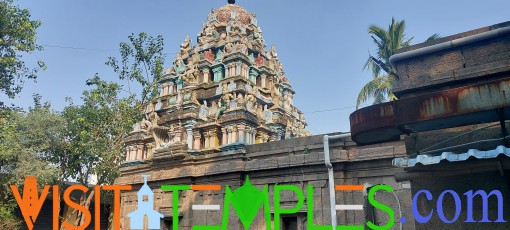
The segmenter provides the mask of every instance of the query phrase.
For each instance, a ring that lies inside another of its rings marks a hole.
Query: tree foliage
[[[36,176],[38,180],[39,184],[55,184],[60,176],[56,167],[47,161],[46,157],[51,154],[55,146],[60,145],[62,139],[60,135],[64,127],[64,122],[61,115],[51,110],[49,104],[41,105],[37,104],[27,112],[16,110],[2,110],[0,118],[0,196],[0,229],[14,228],[19,223],[12,214],[15,207],[16,203],[8,187],[11,184],[22,185],[26,176]]]
[[[371,97],[373,100],[373,104],[377,104],[398,99],[392,92],[393,85],[399,78],[394,67],[389,60],[392,55],[400,48],[408,47],[412,41],[413,37],[408,38],[405,34],[406,24],[405,20],[399,21],[392,18],[391,24],[389,25],[387,29],[376,25],[370,25],[368,31],[376,47],[377,52],[375,56],[369,55],[369,56],[363,68],[372,72],[372,80],[362,87],[358,95],[356,105],[357,109],[364,102],[368,101]],[[439,34],[434,34],[425,41],[430,41],[439,38]]]
[[[126,90],[140,102],[136,105],[141,112],[147,103],[158,95],[158,90],[157,85],[163,74],[164,62],[165,56],[163,52],[163,38],[160,34],[156,37],[148,36],[145,32],[141,32],[137,37],[134,33],[128,36],[129,42],[121,42],[119,50],[120,52],[120,59],[115,57],[110,57],[106,63],[106,65],[111,66],[116,74],[117,73],[120,80],[125,80],[127,83]],[[132,88],[134,83],[142,87],[141,94],[137,95]]]
[[[31,109],[27,112],[12,110],[4,110],[1,120],[0,135],[0,153],[1,173],[6,176],[2,176],[2,184],[8,183],[21,184],[26,176],[31,175],[36,176],[43,183],[54,183],[58,177],[58,173],[55,167],[45,160],[51,155],[55,147],[62,144],[62,138],[61,134],[65,127],[64,121],[59,114],[51,110],[49,104],[42,106],[37,106]]]
[[[0,190],[0,222],[7,223],[17,223],[13,215],[8,215],[17,206],[7,185],[11,184],[22,185],[26,176],[36,176],[38,184],[64,184],[68,181],[75,181],[85,185],[90,184],[90,175],[97,175],[97,184],[113,184],[119,173],[119,167],[123,158],[121,150],[122,140],[131,129],[139,113],[135,106],[135,100],[131,97],[120,97],[122,87],[116,83],[106,82],[95,76],[86,82],[92,89],[84,91],[81,105],[75,105],[71,103],[60,113],[54,112],[48,103],[41,103],[38,94],[34,98],[34,105],[27,112],[12,110],[3,110],[0,122],[0,178],[2,188]],[[83,195],[89,200],[93,193]]]
[[[127,83],[126,88],[116,83],[104,81],[97,75],[87,81],[87,85],[95,88],[83,92],[83,105],[75,105],[71,103],[64,109],[63,114],[67,124],[66,131],[67,146],[53,156],[53,162],[59,165],[65,178],[72,178],[83,184],[89,184],[89,175],[96,175],[98,184],[113,184],[115,179],[119,176],[119,167],[124,158],[122,151],[122,142],[127,133],[132,130],[132,126],[142,115],[146,104],[158,95],[157,85],[162,76],[164,59],[163,48],[163,36],[152,37],[143,32],[136,36],[132,33],[129,37],[129,43],[120,42],[120,59],[111,56],[105,64],[112,67],[117,74],[119,79]],[[88,207],[95,191],[91,191],[82,197],[82,205]],[[83,213],[79,212],[74,225],[79,225],[83,220]],[[139,95],[134,92],[141,87],[141,91]],[[122,92],[127,92],[128,96],[123,95]]]
[[[63,178],[68,179],[75,179],[80,183],[85,185],[89,183],[89,175],[96,175],[98,178],[98,184],[107,183],[111,184],[118,175],[118,167],[121,161],[121,142],[125,134],[130,131],[138,113],[131,97],[123,98],[119,96],[121,90],[121,86],[112,82],[106,82],[101,79],[97,75],[87,81],[87,85],[94,87],[93,89],[84,91],[82,98],[84,104],[80,105],[75,105],[71,102],[64,110],[62,115],[66,122],[66,145],[51,156],[51,161],[59,166],[62,171]]]
[[[42,23],[37,20],[31,20],[29,10],[25,9],[21,9],[10,0],[0,1],[0,91],[11,99],[21,91],[23,83],[25,79],[36,79],[38,70],[46,68],[43,62],[38,60],[37,67],[33,68],[28,67],[22,59],[24,54],[43,49],[36,44],[36,30]],[[0,106],[3,106],[3,102],[0,101]]]
[[[139,36],[129,35],[130,43],[121,43],[120,48],[121,60],[111,57],[106,64],[112,67],[120,79],[128,82],[126,87],[113,82],[105,82],[97,74],[86,82],[90,89],[84,91],[79,104],[75,104],[68,98],[69,104],[60,112],[53,111],[48,103],[41,103],[40,95],[34,95],[34,105],[26,112],[12,108],[0,110],[0,180],[2,188],[0,190],[0,216],[1,228],[14,228],[18,223],[12,214],[16,204],[7,187],[10,184],[22,184],[26,176],[36,176],[38,184],[63,184],[68,181],[74,181],[87,186],[92,175],[97,176],[97,184],[112,184],[119,175],[119,167],[124,158],[122,151],[122,141],[132,129],[133,124],[140,118],[147,103],[158,94],[157,84],[162,75],[164,55],[163,54],[163,37],[150,37],[141,32]],[[22,88],[17,84],[2,76],[2,88],[5,81],[9,81],[9,89],[1,88],[9,95],[14,95]],[[94,194],[93,190],[82,196],[82,205],[87,207]],[[79,212],[74,225],[80,225],[84,218],[79,217],[83,214]],[[25,43],[31,43],[32,49],[37,49],[35,38]],[[142,94],[133,93],[137,88],[141,88]],[[32,27],[34,37],[38,22]],[[23,11],[24,17],[29,17],[28,11]],[[35,74],[28,77],[35,78]],[[20,76],[12,79],[21,79]]]
[[[48,160],[59,167],[62,180],[73,180],[88,186],[92,175],[97,177],[96,184],[113,184],[115,179],[119,176],[119,167],[123,157],[121,149],[124,136],[130,131],[139,113],[132,97],[120,97],[122,87],[116,83],[103,81],[97,75],[87,81],[87,85],[92,86],[92,89],[84,91],[82,96],[83,104],[75,106],[69,98],[69,105],[65,107],[62,116],[65,121],[66,126],[63,134],[65,143],[57,147]],[[82,194],[81,205],[88,208],[95,192],[91,190],[86,194]],[[80,225],[84,222],[83,213],[79,211],[74,225]]]
[[[13,108],[6,108],[4,102],[0,100],[0,229],[16,229],[21,222],[12,215],[16,204],[8,188],[9,184],[20,184],[21,179],[28,175],[38,175],[42,181],[53,181],[57,176],[51,165],[46,162],[40,154],[48,150],[48,138],[40,135],[31,136],[35,139],[29,140],[27,130],[32,134],[37,132],[43,135],[44,131],[42,127],[47,123],[38,123],[32,118],[36,117],[40,121],[55,120],[54,113],[49,110],[49,106],[45,107],[37,104],[28,114]],[[36,30],[41,24],[40,20],[30,20],[30,12],[26,9],[21,9],[11,0],[2,0],[0,4],[0,94],[6,95],[8,98],[12,98],[21,91],[24,79],[36,79],[38,70],[45,68],[44,62],[38,61],[36,68],[29,68],[22,59],[24,55],[42,48],[36,44]]]

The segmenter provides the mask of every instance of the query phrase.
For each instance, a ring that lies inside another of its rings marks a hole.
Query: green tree
[[[163,75],[164,61],[165,56],[163,52],[163,38],[160,34],[156,37],[148,36],[145,32],[141,32],[137,37],[134,34],[128,35],[129,43],[123,42],[120,43],[120,60],[115,57],[109,57],[106,65],[111,66],[116,74],[117,73],[120,80],[125,80],[127,83],[127,89],[123,89],[126,91],[137,99],[137,107],[139,111],[143,111],[147,103],[158,95],[158,82]],[[137,95],[134,91],[136,87],[132,90],[133,84],[137,84],[142,87],[141,94]]]
[[[72,102],[64,108],[63,115],[67,125],[66,132],[67,146],[61,152],[53,154],[53,162],[59,165],[65,178],[72,178],[85,185],[89,183],[89,176],[93,174],[98,176],[98,183],[112,183],[118,174],[117,173],[118,165],[121,161],[121,156],[120,147],[124,136],[131,130],[138,112],[134,107],[134,101],[131,97],[123,98],[120,96],[121,86],[116,83],[103,81],[97,75],[87,81],[87,85],[95,87],[93,89],[84,91],[82,98],[84,104],[75,106]]]
[[[407,38],[405,34],[406,24],[405,20],[399,21],[392,18],[392,21],[387,30],[376,25],[370,25],[368,31],[371,36],[372,40],[376,46],[377,53],[375,57],[370,54],[363,68],[365,70],[371,70],[373,79],[363,86],[358,95],[356,105],[357,109],[364,102],[368,101],[371,98],[373,98],[373,104],[378,104],[383,102],[396,100],[397,98],[392,92],[393,85],[399,78],[393,65],[390,63],[389,58],[400,48],[408,47],[414,37]],[[427,41],[433,40],[439,38],[439,34],[434,34],[427,39]]]
[[[73,179],[84,185],[89,185],[91,175],[97,176],[97,184],[113,184],[115,179],[119,176],[119,165],[123,160],[122,151],[122,140],[131,129],[139,113],[135,106],[133,97],[120,97],[122,87],[116,83],[103,81],[97,75],[87,81],[87,85],[92,86],[91,90],[84,91],[82,98],[83,104],[75,106],[72,102],[64,108],[63,116],[66,121],[66,145],[59,149],[51,155],[50,161],[59,166],[63,179]],[[94,194],[93,190],[82,197],[82,206],[89,207]],[[74,225],[80,225],[85,218],[81,218],[81,211]]]
[[[36,176],[40,184],[55,184],[60,176],[58,169],[46,160],[55,150],[55,148],[64,144],[63,132],[65,128],[64,120],[60,114],[52,110],[49,103],[42,104],[38,104],[38,98],[34,99],[35,105],[27,113],[19,114],[16,123],[18,135],[15,140],[22,147],[17,154],[16,166],[13,172],[12,182],[18,184],[22,184],[25,177],[29,175]]]
[[[76,180],[79,184],[89,185],[91,175],[97,176],[97,184],[113,184],[115,179],[119,176],[119,167],[123,159],[122,148],[124,139],[143,113],[146,104],[158,95],[157,83],[161,79],[164,59],[162,35],[154,38],[142,32],[137,36],[130,34],[128,43],[120,42],[120,59],[111,56],[105,64],[112,67],[118,75],[119,79],[128,83],[125,87],[116,83],[103,81],[97,74],[85,83],[93,89],[83,91],[82,104],[76,105],[68,98],[69,105],[65,107],[62,115],[65,120],[65,144],[57,146],[49,159],[53,164],[57,165],[60,170],[62,180]],[[88,194],[83,194],[81,201],[83,206],[89,207],[95,191],[91,190]],[[84,222],[83,213],[79,212],[74,225],[80,225]],[[133,93],[141,87],[141,94]],[[102,197],[106,197],[103,192]]]
[[[36,30],[42,23],[37,20],[31,20],[29,10],[25,9],[21,9],[10,0],[0,1],[0,91],[8,97],[12,98],[21,91],[23,83],[25,79],[36,79],[38,70],[45,68],[44,62],[38,61],[37,67],[33,68],[28,67],[23,60],[23,55],[31,53],[34,51],[43,49],[42,47],[36,44]],[[4,103],[0,101],[0,106],[4,106]]]
[[[16,110],[3,110],[0,119],[0,175],[0,211],[0,229],[14,229],[20,223],[12,214],[16,204],[8,185],[14,184],[19,186],[23,184],[25,176],[36,176],[39,184],[54,184],[59,177],[59,172],[54,165],[50,164],[46,160],[46,156],[52,152],[54,147],[61,143],[61,134],[64,127],[64,123],[62,117],[57,113],[51,110],[48,103],[43,105],[39,103],[40,98],[35,96],[36,105],[27,112]]]
[[[0,120],[0,194],[0,229],[15,229],[20,223],[18,219],[13,214],[16,203],[9,191],[8,184],[11,179],[11,173],[15,167],[14,163],[16,158],[16,154],[22,147],[15,141],[18,135],[16,131],[16,124],[12,112],[8,110],[5,110],[0,112],[1,113]]]

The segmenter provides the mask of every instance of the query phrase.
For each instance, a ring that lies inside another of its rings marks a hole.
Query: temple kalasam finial
[[[228,0],[228,3],[231,4],[235,4],[235,0]]]

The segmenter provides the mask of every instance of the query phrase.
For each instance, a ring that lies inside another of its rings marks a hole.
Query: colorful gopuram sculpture
[[[306,124],[303,113],[294,106],[292,100],[295,93],[285,75],[274,46],[268,52],[255,16],[237,5],[229,4],[218,9],[214,9],[209,13],[207,20],[197,38],[197,44],[193,46],[189,35],[185,38],[171,68],[165,70],[163,78],[159,83],[161,87],[160,94],[146,109],[146,118],[136,125],[125,142],[126,146],[126,162],[149,159],[183,158],[192,153],[206,153],[239,149],[247,145],[311,135],[305,128]]]

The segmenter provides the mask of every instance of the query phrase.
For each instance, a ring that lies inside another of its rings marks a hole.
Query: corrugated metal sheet
[[[500,155],[504,155],[510,158],[510,148],[501,145],[496,148],[492,150],[483,151],[475,149],[471,149],[464,153],[443,152],[441,155],[417,155],[416,157],[408,158],[394,158],[392,164],[396,167],[401,167],[403,168],[412,167],[419,163],[423,165],[428,165],[437,164],[445,160],[451,162],[465,161],[471,157],[479,159],[489,159],[498,157]]]

